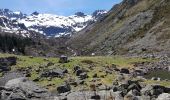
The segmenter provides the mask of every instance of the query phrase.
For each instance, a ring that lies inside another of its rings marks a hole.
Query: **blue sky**
[[[14,11],[21,11],[25,13],[29,14],[35,11],[37,11],[41,13],[49,13],[63,15],[71,15],[75,13],[76,12],[81,11],[87,14],[91,14],[94,11],[100,9],[104,9],[109,10],[113,5],[122,1],[123,0],[0,0],[0,8],[7,8]]]

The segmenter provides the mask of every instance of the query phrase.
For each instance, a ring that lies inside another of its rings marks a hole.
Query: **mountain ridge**
[[[70,36],[75,33],[81,30],[87,26],[89,24],[93,23],[101,16],[106,13],[108,12],[104,10],[99,10],[94,12],[96,12],[96,15],[85,15],[84,13],[80,12],[75,13],[75,15],[67,16],[69,17],[59,15],[51,14],[41,14],[35,11],[30,15],[23,14],[22,12],[15,12],[11,11],[8,9],[0,9],[0,15],[8,18],[9,20],[19,22],[17,23],[24,24],[27,29],[27,30],[31,30],[37,32],[38,32],[45,35],[49,37],[55,37],[66,36]]]
[[[162,51],[168,52],[170,47],[169,46],[169,31],[165,28],[163,27],[169,27],[169,25],[163,22],[169,23],[168,16],[170,15],[167,13],[169,9],[170,10],[168,6],[170,5],[169,1],[165,0],[161,1],[161,0],[124,0],[119,4],[115,5],[106,15],[102,20],[97,22],[90,26],[89,26],[82,31],[72,37],[67,43],[68,45],[79,53],[78,55],[89,55],[94,54],[99,55],[132,54],[147,53],[160,52],[164,52]],[[155,31],[156,29],[157,27],[158,29],[160,31]],[[159,25],[162,23],[164,23],[165,24]]]

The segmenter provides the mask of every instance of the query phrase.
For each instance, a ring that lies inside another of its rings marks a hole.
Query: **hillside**
[[[169,19],[170,15],[169,10],[170,12],[170,1],[168,0],[124,0],[119,4],[115,5],[108,13],[107,15],[96,23],[87,27],[84,30],[73,36],[71,40],[66,43],[79,54],[82,55],[91,55],[92,53],[98,55],[122,54],[139,54],[143,53],[164,52],[168,52],[170,49],[170,29],[169,31],[170,25],[170,21]]]

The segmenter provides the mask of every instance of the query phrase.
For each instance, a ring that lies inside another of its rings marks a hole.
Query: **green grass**
[[[106,67],[111,67],[113,63],[114,64],[118,66],[120,68],[126,67],[127,68],[133,68],[134,63],[137,62],[151,62],[156,60],[154,59],[150,59],[136,58],[132,58],[117,56],[96,56],[92,57],[88,56],[78,57],[70,57],[69,60],[71,60],[67,63],[63,63],[65,64],[58,63],[59,59],[57,58],[53,58],[35,57],[24,56],[5,54],[0,54],[0,57],[16,56],[18,58],[17,63],[15,66],[12,66],[12,71],[14,71],[18,69],[21,69],[30,68],[31,72],[31,77],[28,78],[31,80],[33,80],[40,76],[40,73],[45,69],[65,68],[67,68],[69,72],[63,79],[57,78],[53,78],[50,82],[48,78],[41,78],[37,83],[46,88],[47,88],[52,91],[52,90],[56,89],[55,87],[61,84],[66,80],[68,80],[68,76],[74,79],[76,79],[77,78],[75,74],[73,72],[73,67],[77,65],[89,71],[88,73],[87,73],[89,77],[90,78],[86,79],[86,85],[81,85],[87,88],[92,83],[90,82],[93,78],[93,76],[96,72],[101,80],[98,82],[105,84],[109,84],[111,85],[114,79],[115,81],[116,77],[115,73],[106,75],[104,78],[101,78],[102,75],[105,75],[104,69],[105,71]],[[46,65],[50,62],[55,64],[54,65],[48,66]],[[38,73],[37,74],[36,70],[39,69],[42,71]],[[91,70],[90,71],[89,66],[92,66],[93,70]],[[49,86],[49,84],[52,84],[52,86]]]
[[[170,85],[170,81],[163,81],[165,80],[157,81],[151,80],[147,80],[143,82],[146,84],[159,84],[160,85],[169,87]]]

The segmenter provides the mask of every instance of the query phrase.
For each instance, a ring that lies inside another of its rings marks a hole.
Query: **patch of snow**
[[[19,15],[22,13],[19,11],[17,11],[12,13]]]

